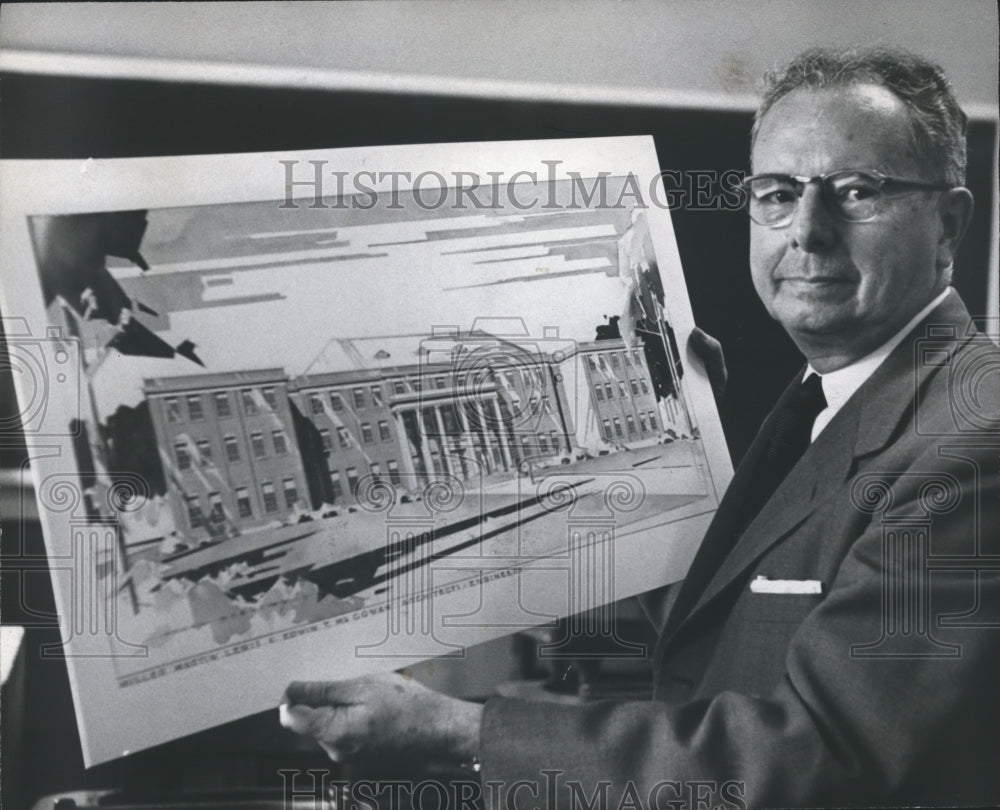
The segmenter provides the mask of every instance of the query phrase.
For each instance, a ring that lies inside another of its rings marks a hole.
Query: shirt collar
[[[821,375],[823,391],[831,414],[836,413],[874,372],[912,329],[945,299],[951,290],[948,286],[908,322],[890,339],[872,352],[847,366]],[[816,372],[812,365],[808,364],[803,379]]]

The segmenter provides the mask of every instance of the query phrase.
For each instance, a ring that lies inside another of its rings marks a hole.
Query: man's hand
[[[721,402],[726,388],[728,373],[721,343],[698,327],[694,327],[689,338],[689,347],[705,367],[717,403]]]
[[[282,725],[296,732],[313,737],[333,760],[339,762],[368,761],[378,758],[404,758],[457,764],[471,760],[478,751],[482,712],[482,706],[452,698],[429,689],[409,678],[396,674],[363,677],[342,682],[293,682],[286,690],[279,712]]]

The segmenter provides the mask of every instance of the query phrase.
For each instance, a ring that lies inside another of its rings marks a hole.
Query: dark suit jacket
[[[560,806],[621,808],[933,804],[1000,803],[1000,358],[995,345],[976,333],[961,299],[953,292],[892,353],[824,429],[741,537],[734,537],[734,508],[763,446],[759,437],[740,465],[683,584],[653,595],[660,636],[655,652],[656,701],[562,706],[492,698],[485,709],[481,756],[484,780],[504,783],[485,795],[503,807],[544,807],[555,796]],[[773,580],[819,580],[821,595],[757,593],[749,585],[758,575]],[[506,794],[520,779],[539,784],[537,801],[530,785]]]

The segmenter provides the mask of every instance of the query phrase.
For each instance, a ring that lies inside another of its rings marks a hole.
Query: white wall
[[[4,4],[0,14],[0,45],[5,68],[257,83],[547,98],[580,98],[706,107],[752,107],[752,86],[764,68],[812,45],[882,41],[907,47],[938,60],[951,75],[961,100],[975,117],[996,116],[998,13],[992,0],[755,0],[675,0],[668,2],[585,0],[478,2],[423,0],[416,2],[281,3],[124,3]]]

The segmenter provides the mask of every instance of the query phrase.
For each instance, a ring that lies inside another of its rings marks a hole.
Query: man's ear
[[[941,225],[937,248],[937,268],[942,269],[952,264],[959,245],[970,223],[974,206],[973,196],[966,187],[957,187],[942,193],[938,207]]]

